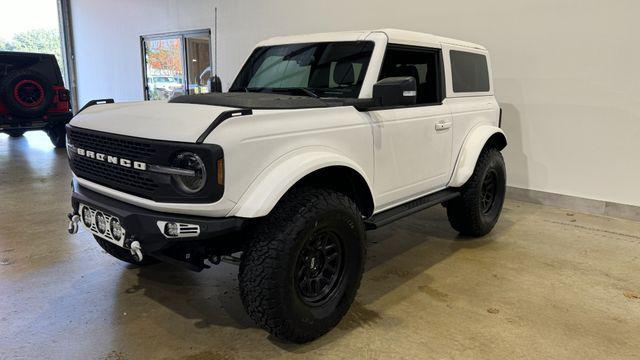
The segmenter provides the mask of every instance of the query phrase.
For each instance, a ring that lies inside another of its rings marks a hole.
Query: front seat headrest
[[[394,69],[393,74],[393,76],[399,77],[408,76],[414,77],[416,81],[416,84],[420,83],[420,79],[418,70],[415,66],[411,65],[404,65],[398,67]]]
[[[344,62],[340,63],[336,63],[333,74],[333,79],[336,84],[341,85],[352,85],[355,80],[353,64],[349,62]]]

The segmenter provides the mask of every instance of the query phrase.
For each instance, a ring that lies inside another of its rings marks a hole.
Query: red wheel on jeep
[[[26,108],[31,108],[36,107],[43,103],[45,99],[45,91],[42,85],[38,82],[32,79],[23,79],[18,82],[14,87],[13,94],[15,101],[22,106]]]
[[[38,117],[44,115],[51,104],[53,100],[54,91],[52,86],[45,76],[38,72],[30,69],[22,69],[10,73],[4,77],[0,83],[0,98],[5,104],[9,110],[14,115],[29,118]]]

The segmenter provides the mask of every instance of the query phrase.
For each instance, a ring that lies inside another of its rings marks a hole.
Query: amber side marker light
[[[217,162],[217,184],[220,185],[224,185],[224,160],[222,159],[218,159]]]

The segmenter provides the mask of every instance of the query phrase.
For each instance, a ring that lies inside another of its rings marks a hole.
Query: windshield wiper
[[[306,88],[295,88],[298,90],[306,94],[311,97],[316,98],[318,98],[321,97],[314,92],[313,91]]]
[[[303,87],[295,88],[280,88],[258,87],[240,87],[236,88],[230,89],[230,92],[247,92],[245,93],[254,92],[263,92],[265,91],[273,93],[283,92],[294,93],[296,92],[300,94],[314,98],[319,98],[321,97],[311,90],[307,88],[301,88]]]
[[[243,92],[247,93],[252,92],[261,92],[263,88],[256,88],[242,87],[238,87],[236,88],[231,88],[230,87],[229,92]]]
[[[319,98],[321,97],[311,90],[307,88],[300,87],[298,88],[271,88],[270,90],[273,92],[296,92],[301,93],[307,96],[315,98]]]

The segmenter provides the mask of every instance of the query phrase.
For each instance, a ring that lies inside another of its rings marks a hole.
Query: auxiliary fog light
[[[105,217],[101,212],[97,212],[95,216],[96,226],[98,230],[101,234],[105,234],[107,229],[107,222]]]
[[[90,209],[87,207],[83,207],[82,212],[82,219],[83,223],[87,228],[91,228],[91,227],[93,223],[93,218],[92,218]]]
[[[165,235],[174,237],[179,235],[180,233],[178,224],[174,222],[167,222],[164,227],[164,233]]]
[[[114,217],[110,220],[110,231],[112,236],[114,240],[119,241],[122,239],[124,231],[118,219]]]

